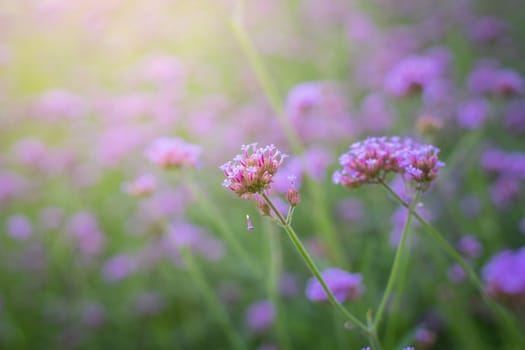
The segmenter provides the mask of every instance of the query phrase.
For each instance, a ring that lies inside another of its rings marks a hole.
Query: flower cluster
[[[183,140],[179,138],[170,138],[164,137],[155,140],[149,148],[145,150],[145,155],[151,162],[159,165],[164,168],[196,167],[199,162],[199,158],[202,151],[201,147],[196,145],[187,143]]]
[[[397,173],[403,175],[405,179],[411,182],[417,190],[426,190],[437,175],[444,163],[438,160],[437,155],[440,150],[433,146],[420,144],[408,138],[393,137],[389,138],[385,137],[373,137],[351,145],[349,151],[338,158],[343,170],[336,171],[333,175],[333,182],[352,189],[367,183],[376,183],[384,180],[388,173]]]
[[[523,305],[525,305],[525,247],[523,247],[515,252],[508,250],[503,251],[492,257],[488,264],[483,268],[483,275],[487,291],[490,295]]]
[[[357,300],[362,294],[364,290],[362,283],[362,277],[359,273],[354,274],[335,268],[325,269],[321,274],[328,287],[332,292],[338,302],[343,302],[347,300]],[[328,297],[325,291],[317,279],[312,277],[308,282],[305,293],[309,300],[318,302],[321,301],[328,301]]]
[[[228,188],[241,197],[248,198],[255,194],[261,193],[269,189],[273,177],[283,162],[287,155],[280,152],[274,145],[270,145],[263,148],[258,148],[256,143],[247,145],[243,145],[241,149],[244,153],[235,156],[233,160],[223,164],[220,168],[224,173],[227,178],[223,181],[223,186]]]

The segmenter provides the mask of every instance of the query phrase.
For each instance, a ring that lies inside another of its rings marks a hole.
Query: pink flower
[[[364,290],[362,283],[362,277],[359,273],[354,274],[335,268],[331,268],[323,271],[321,275],[329,288],[339,302],[343,302],[347,300],[356,300],[361,296]],[[305,293],[308,298],[313,301],[328,301],[328,296],[317,279],[313,277],[308,282]]]
[[[155,140],[153,143],[145,152],[145,156],[153,163],[157,164],[164,168],[196,167],[199,163],[200,154],[202,153],[202,148],[196,145],[187,143],[179,138],[170,138],[165,137]]]
[[[241,149],[245,153],[235,156],[233,160],[223,164],[220,168],[224,173],[227,178],[223,181],[223,186],[228,188],[243,198],[248,198],[255,194],[269,190],[273,177],[287,156],[279,151],[274,145],[270,145],[263,148],[257,148],[257,144],[243,145]]]
[[[156,188],[156,181],[154,175],[148,174],[140,177],[130,182],[124,182],[122,185],[122,191],[132,196],[139,197],[143,196],[147,196],[154,192]]]

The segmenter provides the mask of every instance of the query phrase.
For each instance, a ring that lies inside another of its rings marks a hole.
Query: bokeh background
[[[455,246],[483,278],[487,290],[507,308],[521,329],[525,328],[525,255],[525,214],[523,182],[525,175],[524,25],[522,0],[396,0],[282,0],[249,0],[241,7],[232,0],[75,0],[2,0],[0,12],[0,348],[9,349],[235,349],[356,349],[370,345],[326,304],[309,301],[304,292],[310,273],[278,227],[259,214],[253,201],[239,199],[220,184],[224,177],[218,166],[233,158],[245,143],[274,144],[290,156],[279,171],[273,187],[276,202],[287,188],[286,177],[295,174],[302,199],[293,220],[297,231],[321,268],[335,267],[363,275],[364,294],[347,305],[364,320],[368,309],[374,310],[382,295],[406,213],[380,188],[370,185],[351,191],[331,183],[338,157],[352,143],[369,136],[402,135],[440,147],[440,159],[446,163],[434,187],[424,194],[419,211]],[[414,224],[408,273],[399,307],[387,315],[397,321],[379,334],[390,350],[413,344],[418,349],[519,349],[461,270],[418,226]],[[167,170],[151,162],[143,152],[160,137],[176,137],[203,148],[196,168]],[[240,40],[239,30],[251,40],[273,86],[273,106]],[[137,196],[130,186],[143,175],[148,196]],[[241,29],[231,26],[234,14],[242,16]],[[251,216],[255,230],[246,230],[246,214]],[[187,261],[181,256],[181,245],[190,251]],[[504,250],[507,261],[492,258]],[[485,272],[492,261],[496,277]],[[399,188],[399,179],[390,179]]]

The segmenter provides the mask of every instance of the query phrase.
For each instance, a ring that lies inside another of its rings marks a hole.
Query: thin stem
[[[406,245],[409,227],[412,219],[412,215],[413,209],[417,200],[419,192],[417,192],[412,201],[410,205],[410,210],[408,213],[402,233],[401,240],[398,246],[390,274],[385,291],[381,300],[377,311],[375,316],[374,325],[374,329],[378,330],[377,329],[382,319],[385,308],[395,283],[397,281],[400,270],[401,263]]]
[[[239,256],[243,261],[245,265],[249,267],[252,271],[258,275],[261,274],[260,270],[247,253],[233,234],[235,232],[225,220],[223,216],[209,199],[203,192],[201,188],[195,183],[191,176],[186,176],[186,182],[192,194],[196,197],[203,212],[205,212],[208,217],[212,222],[218,231],[232,248],[233,252]]]
[[[273,228],[276,227],[267,222],[266,223],[265,227],[269,238],[269,246],[270,250],[269,255],[269,267],[267,283],[268,292],[276,310],[277,318],[276,323],[278,339],[282,349],[291,349],[289,336],[286,330],[286,321],[282,303],[280,303],[279,296],[279,282],[282,271],[282,255],[280,238]]]
[[[380,183],[387,191],[390,194],[403,206],[409,209],[409,210],[425,229],[450,256],[459,264],[469,277],[479,291],[485,301],[504,322],[506,326],[505,327],[520,344],[525,345],[525,339],[521,330],[518,329],[512,316],[486,293],[480,280],[474,270],[470,267],[456,250],[456,249],[449,244],[447,240],[443,238],[441,234],[431,225],[425,220],[398,195],[389,185],[382,181]]]
[[[303,258],[305,262],[315,277],[319,282],[327,295],[329,300],[334,307],[346,318],[354,325],[361,329],[366,335],[371,334],[367,326],[355,316],[348,311],[341,303],[339,303],[323,279],[319,270],[308,253],[295,232],[292,226],[287,224],[285,219],[277,209],[273,203],[265,193],[262,193],[262,196],[266,202],[270,207],[283,227],[297,250]]]
[[[264,63],[261,59],[252,41],[246,32],[242,19],[243,11],[243,1],[238,1],[230,23],[232,32],[249,62],[263,90],[267,97],[269,102],[285,132],[287,138],[294,152],[300,155],[303,151],[303,147],[297,134],[290,123],[287,119],[282,108],[283,104],[279,97],[277,90]]]
[[[193,258],[192,252],[185,247],[183,247],[180,252],[184,262],[188,268],[191,275],[197,285],[199,292],[201,292],[209,308],[214,315],[216,319],[221,325],[225,333],[232,343],[235,349],[244,349],[246,348],[242,339],[236,332],[234,327],[229,318],[226,311],[222,305],[222,304],[206,281],[206,279],[203,275],[197,264]]]

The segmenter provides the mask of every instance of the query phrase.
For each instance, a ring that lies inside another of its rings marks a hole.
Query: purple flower
[[[147,196],[154,192],[156,188],[156,180],[154,176],[150,174],[148,174],[139,177],[131,182],[124,182],[122,185],[122,191],[132,196],[138,197]]]
[[[91,257],[101,252],[104,242],[104,237],[98,225],[97,219],[89,212],[77,212],[70,220],[68,224],[68,232],[74,240],[75,243],[80,252],[87,257]]]
[[[138,265],[136,258],[132,256],[124,254],[120,254],[113,257],[106,261],[102,269],[103,276],[106,281],[111,282],[116,282],[121,280],[127,277],[137,270]]]
[[[470,258],[476,258],[480,256],[482,252],[483,248],[481,244],[477,238],[475,236],[471,235],[466,235],[468,236],[463,236],[460,240],[458,244],[460,252],[461,252],[466,256]]]
[[[473,22],[468,24],[469,34],[470,38],[475,42],[484,43],[492,43],[496,41],[502,37],[507,31],[507,27],[506,23],[499,19],[493,17],[487,16],[483,16],[485,17],[476,18]]]
[[[481,98],[477,98],[468,101],[462,104],[458,107],[457,118],[460,126],[466,129],[476,129],[482,126],[484,122],[488,116],[489,112],[489,103],[485,99]]]
[[[321,275],[328,287],[334,295],[337,301],[344,302],[347,300],[357,300],[362,294],[364,290],[364,287],[362,283],[362,276],[358,273],[353,274],[337,268],[331,268],[323,271]],[[317,302],[329,300],[327,295],[320,283],[314,276],[308,281],[305,293],[308,299]]]
[[[430,145],[419,144],[408,138],[404,139],[397,137],[385,137],[377,138],[373,137],[351,145],[349,151],[341,156],[339,160],[342,170],[336,171],[333,176],[334,184],[341,184],[346,187],[352,189],[367,183],[376,183],[385,180],[386,175],[391,172],[402,174],[406,180],[413,184],[416,189],[426,190],[437,176],[439,170],[444,164],[437,159],[438,149]]]
[[[499,253],[492,257],[490,261],[485,266],[482,272],[486,288],[489,294],[496,297],[508,298],[514,301],[518,301],[525,302],[525,246],[516,251],[506,250]]]
[[[33,233],[33,227],[31,222],[28,217],[22,214],[16,214],[18,215],[13,215],[8,218],[6,225],[6,230],[8,235],[13,238],[17,240],[22,241],[27,240]]]
[[[388,72],[385,78],[385,90],[392,95],[398,97],[404,97],[422,91],[433,81],[438,79],[443,75],[444,71],[442,63],[433,57],[429,56],[418,56],[414,55],[406,58],[401,61]]]
[[[179,138],[170,138],[164,137],[155,140],[145,151],[146,157],[153,163],[159,165],[164,168],[198,167],[200,155],[202,151],[201,147],[196,145],[187,143]]]
[[[207,233],[203,228],[184,222],[174,222],[169,225],[168,231],[163,241],[168,253],[178,259],[179,249],[186,247],[193,252],[198,254],[210,261],[216,261],[223,257],[224,253],[224,247],[221,241],[216,239]]]
[[[466,277],[466,273],[462,267],[458,264],[455,264],[451,267],[450,267],[447,273],[449,280],[450,280],[454,283],[460,283],[464,281]]]
[[[477,62],[467,79],[467,86],[470,91],[475,94],[497,94],[507,96],[517,95],[523,92],[524,86],[523,78],[516,72],[512,70],[500,68],[498,63],[492,60],[483,59]]]
[[[496,181],[496,182],[491,185],[489,190],[492,202],[499,208],[505,208],[518,199],[520,195],[521,186],[517,179],[505,176],[500,176]]]
[[[287,156],[279,151],[274,145],[267,146],[263,148],[257,148],[257,143],[242,146],[243,154],[236,155],[233,160],[223,164],[220,168],[224,173],[226,177],[222,185],[228,188],[243,198],[249,198],[254,195],[269,190],[275,174]]]
[[[354,134],[357,127],[349,117],[346,99],[337,84],[319,81],[313,81],[300,84],[291,89],[288,94],[286,104],[286,113],[295,129],[302,138],[307,141],[325,141],[327,138],[334,139],[346,138]]]
[[[246,323],[249,328],[253,331],[257,332],[261,332],[267,329],[271,326],[274,321],[275,317],[275,308],[272,302],[268,300],[263,300],[250,305],[246,312]]]
[[[505,112],[504,123],[505,127],[512,133],[517,135],[521,135],[525,134],[525,99],[518,99],[520,100],[511,101],[506,108]]]

